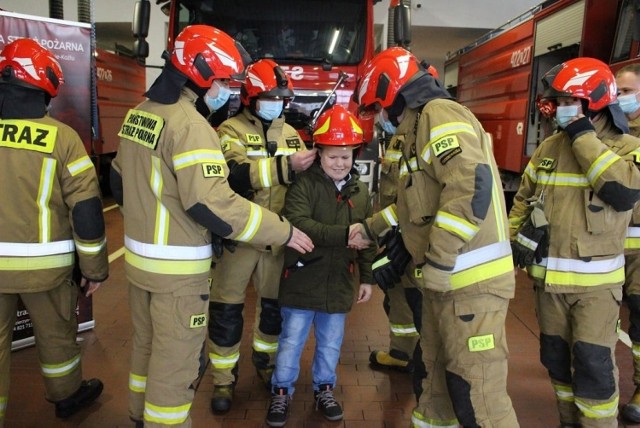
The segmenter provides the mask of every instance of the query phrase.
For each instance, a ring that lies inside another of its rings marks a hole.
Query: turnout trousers
[[[423,391],[412,415],[412,427],[453,427],[514,428],[519,426],[511,401],[507,393],[507,362],[508,352],[505,330],[505,322],[509,299],[489,294],[473,295],[456,295],[452,293],[439,293],[423,289],[422,323],[420,344],[422,348],[427,377],[422,382]]]
[[[541,335],[540,357],[543,364],[548,371],[556,397],[561,423],[566,424],[581,424],[582,428],[603,427],[618,427],[617,415],[619,397],[618,380],[618,370],[615,360],[615,348],[618,338],[619,307],[622,295],[622,288],[589,290],[583,293],[570,293],[558,294],[545,292],[538,282],[535,287],[537,316]]]

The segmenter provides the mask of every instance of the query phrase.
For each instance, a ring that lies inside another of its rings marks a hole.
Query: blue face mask
[[[383,115],[383,111],[379,111],[381,112],[378,115],[378,123],[382,128],[384,132],[390,135],[391,135],[395,134],[396,130],[396,128],[391,121],[385,119]]]
[[[225,86],[219,85],[215,80],[214,83],[218,88],[218,94],[215,98],[208,95],[208,93],[204,95],[204,100],[209,109],[214,112],[220,109],[228,100],[231,94],[230,89]]]
[[[259,110],[257,111],[257,115],[266,121],[272,121],[280,116],[282,112],[284,103],[282,100],[259,100]]]
[[[572,118],[578,115],[578,110],[580,106],[576,105],[572,105],[568,106],[558,106],[556,112],[556,121],[559,126],[564,129],[568,125]]]
[[[629,94],[617,97],[620,107],[625,114],[632,114],[636,112],[640,107],[640,103],[637,99],[637,94],[636,93],[632,94]]]

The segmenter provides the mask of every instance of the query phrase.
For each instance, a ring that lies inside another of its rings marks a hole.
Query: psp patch
[[[438,158],[446,154],[449,155],[441,159],[441,162],[444,164],[460,153],[462,152],[457,136],[453,135],[448,135],[432,143],[432,148],[434,156],[438,157]]]
[[[554,170],[556,165],[556,160],[552,158],[543,158],[538,165],[538,169],[545,170]]]
[[[262,145],[262,139],[261,135],[257,134],[246,134],[245,136],[247,144],[249,145],[253,145],[255,144]]]
[[[190,319],[190,328],[199,328],[207,326],[207,318],[206,314],[203,313],[201,314],[192,315]]]
[[[300,149],[301,148],[301,144],[299,139],[295,138],[291,138],[293,139],[285,139],[287,147],[290,148]]]
[[[216,163],[203,163],[202,165],[203,173],[204,177],[208,178],[213,177],[224,177],[224,169],[222,164]]]
[[[495,348],[494,334],[488,334],[486,335],[469,337],[468,342],[468,348],[470,352],[477,352],[490,350]]]

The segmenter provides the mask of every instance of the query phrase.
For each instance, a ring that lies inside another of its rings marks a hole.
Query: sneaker
[[[316,410],[320,410],[326,419],[332,421],[337,421],[343,419],[343,411],[339,403],[334,399],[332,385],[328,384],[323,384],[319,386],[319,390],[314,392],[314,398],[316,402]]]
[[[288,393],[288,388],[276,388],[272,395],[266,420],[267,425],[271,427],[283,427],[287,422],[291,397]]]
[[[219,414],[225,413],[229,411],[231,407],[233,399],[234,389],[234,383],[229,385],[219,385],[214,386],[212,398],[210,404],[212,411]]]
[[[87,381],[83,380],[78,390],[69,397],[61,401],[55,402],[55,415],[59,418],[66,418],[71,416],[81,409],[93,403],[101,394],[103,390],[103,383],[98,379],[93,378]]]
[[[375,350],[370,355],[369,360],[373,369],[390,369],[402,372],[410,373],[413,372],[414,366],[412,361],[404,358],[400,358],[399,352],[392,350],[389,352]]]

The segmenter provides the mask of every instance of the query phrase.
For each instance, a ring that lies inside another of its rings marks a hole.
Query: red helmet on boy
[[[315,127],[313,134],[313,141],[315,145],[338,146],[359,146],[363,144],[364,138],[363,132],[360,124],[357,118],[344,107],[340,105],[335,105],[320,115]]]

